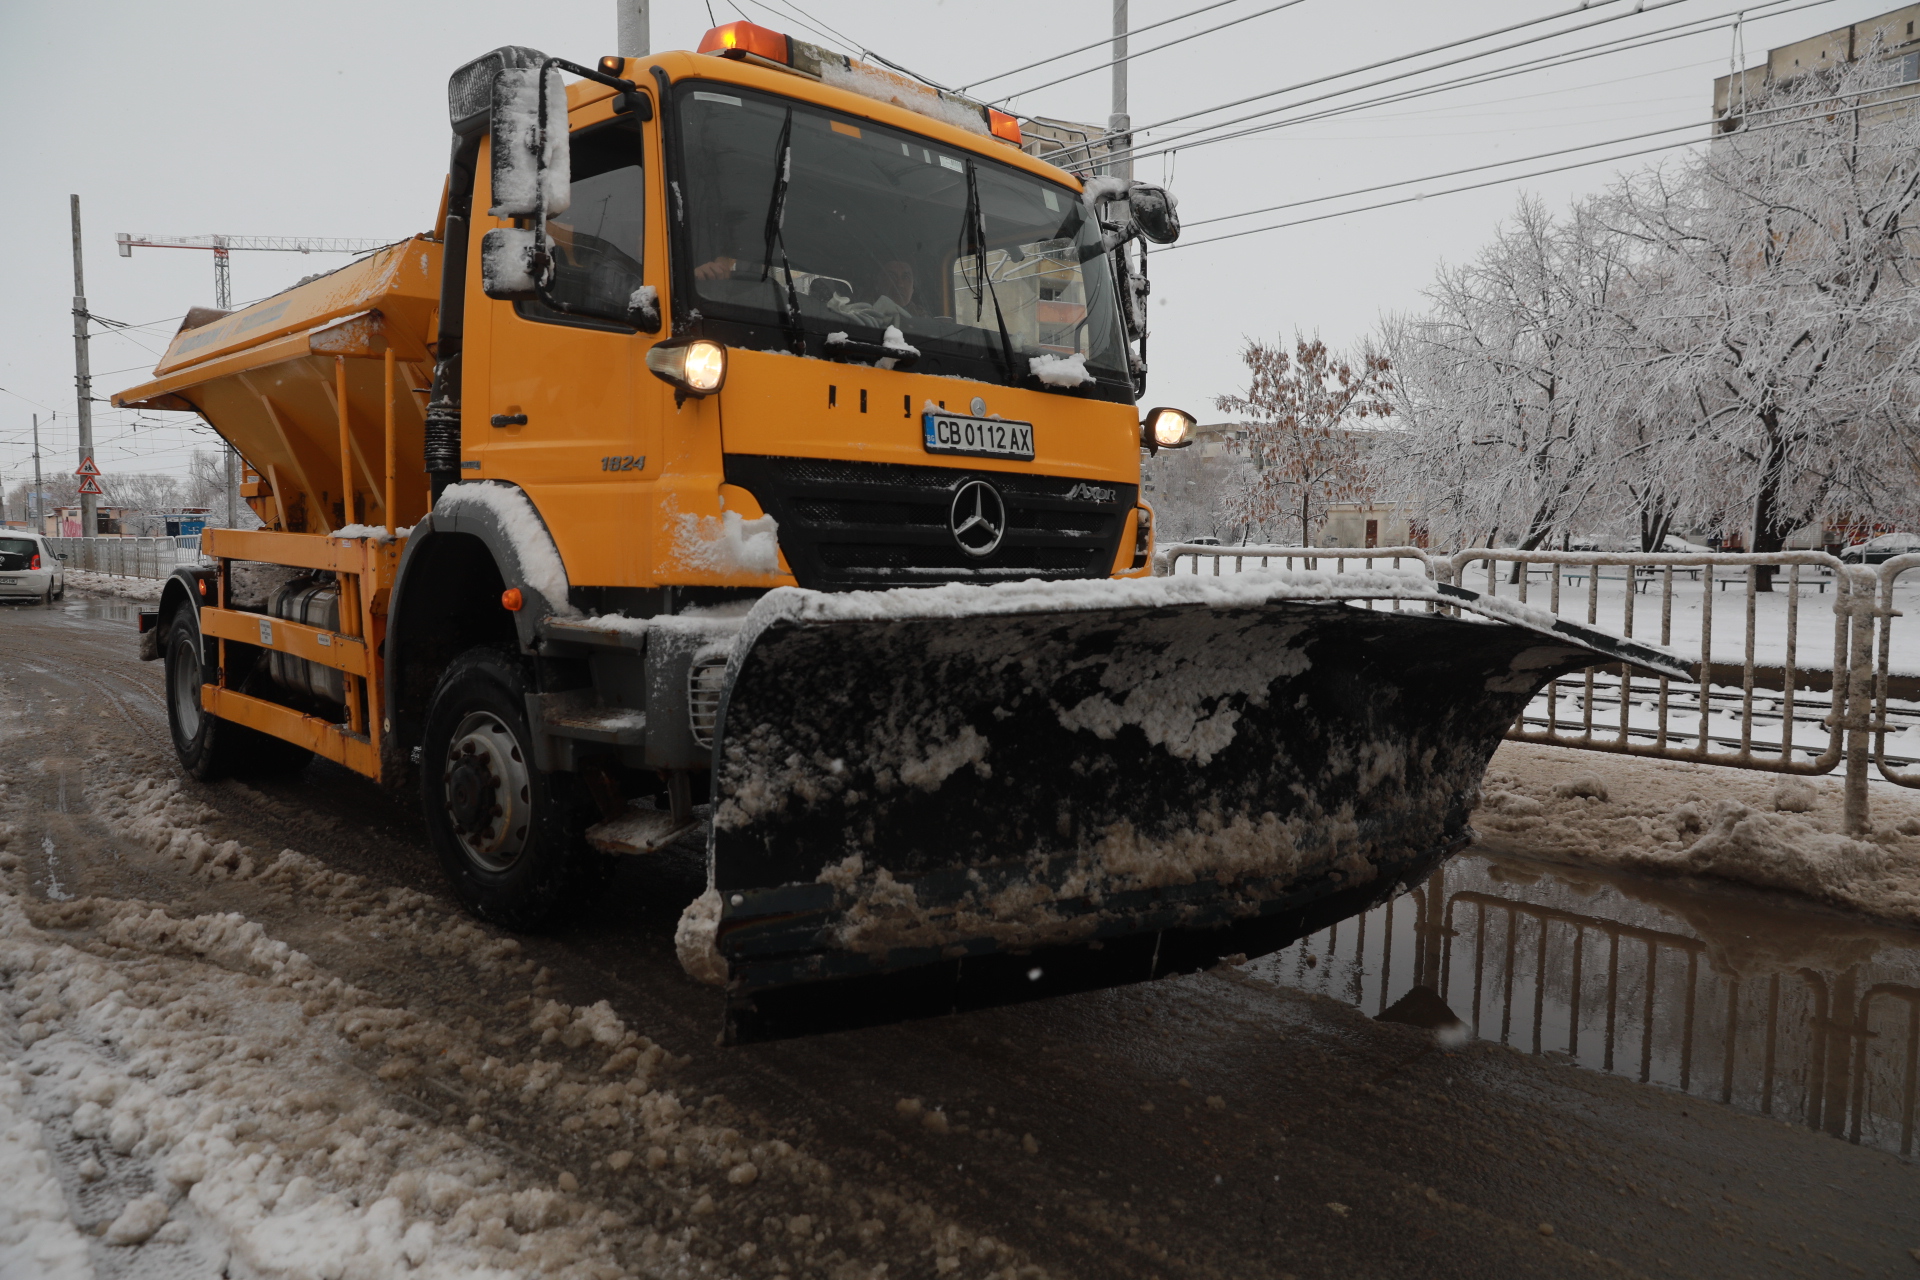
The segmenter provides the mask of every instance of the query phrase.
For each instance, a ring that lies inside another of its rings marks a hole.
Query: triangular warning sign
[[[79,494],[92,495],[103,495],[103,491],[97,481],[97,475],[86,476],[78,489]]]
[[[81,465],[73,474],[77,476],[96,477],[102,474],[95,464],[94,459],[90,456],[85,458]]]

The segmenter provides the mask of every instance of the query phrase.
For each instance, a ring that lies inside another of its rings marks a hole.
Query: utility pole
[[[1113,48],[1111,113],[1108,123],[1108,142],[1110,155],[1115,152],[1131,152],[1130,119],[1128,101],[1128,0],[1113,0]],[[1109,160],[1108,171],[1113,176],[1131,179],[1133,167],[1131,156],[1127,154],[1116,160]]]
[[[29,504],[29,519],[37,533],[45,534],[45,498],[41,470],[41,462],[38,431],[38,415],[34,414],[33,422],[34,495]]]
[[[629,58],[644,57],[650,54],[650,0],[615,0],[617,28],[615,53],[619,56]]]
[[[79,435],[78,456],[79,465],[84,468],[93,456],[90,365],[88,346],[88,313],[84,287],[80,201],[76,193],[70,196],[74,277],[73,303],[78,431]],[[80,497],[82,513],[82,537],[97,537],[97,508],[95,495],[82,493]]]
[[[238,528],[237,514],[238,496],[237,451],[230,445],[225,448],[225,483],[227,514],[227,527]]]

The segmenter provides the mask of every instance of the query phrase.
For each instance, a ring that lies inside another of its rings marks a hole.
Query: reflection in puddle
[[[1796,910],[1756,894],[1703,890],[1602,872],[1472,853],[1454,859],[1406,896],[1249,964],[1246,971],[1271,981],[1340,998],[1379,1018],[1433,1028],[1443,1039],[1475,1036],[1714,1100],[1907,1156],[1915,1155],[1916,1090],[1920,1087],[1920,934],[1848,919],[1813,909]]]
[[[106,620],[136,625],[141,604],[123,599],[77,596],[70,593],[65,601],[53,607],[63,611],[67,616],[92,620]]]

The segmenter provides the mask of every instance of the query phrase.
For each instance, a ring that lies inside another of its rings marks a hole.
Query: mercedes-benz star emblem
[[[997,548],[1003,538],[1007,522],[1004,504],[998,492],[988,482],[973,480],[961,485],[954,498],[950,510],[949,524],[956,543],[965,554],[976,558],[988,556]]]

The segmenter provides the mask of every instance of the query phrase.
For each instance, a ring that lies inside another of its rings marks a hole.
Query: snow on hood
[[[1043,383],[1050,386],[1073,387],[1094,381],[1093,375],[1087,370],[1084,355],[1079,352],[1066,356],[1046,354],[1030,358],[1030,372]]]

